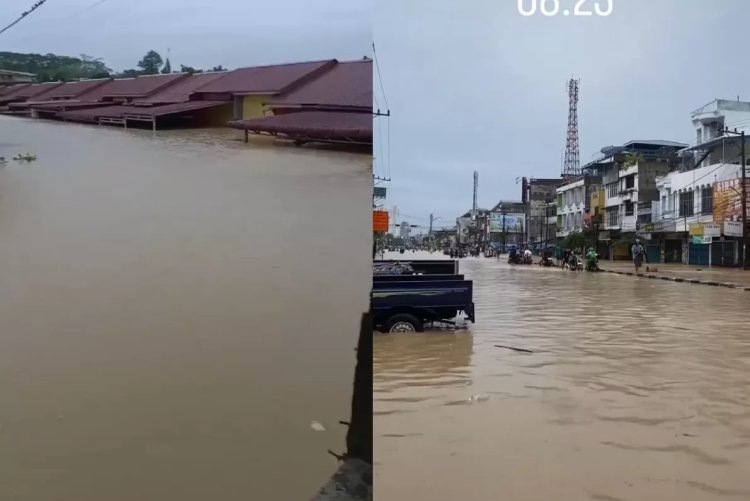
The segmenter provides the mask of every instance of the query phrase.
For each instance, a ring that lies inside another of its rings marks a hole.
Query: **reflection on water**
[[[465,259],[460,270],[474,281],[478,323],[467,333],[413,336],[407,341],[383,334],[375,338],[375,428],[378,495],[393,501],[420,499],[435,501],[461,499],[469,501],[562,499],[567,500],[636,500],[641,501],[750,499],[750,387],[747,383],[750,359],[748,295],[744,292],[602,274],[577,274],[539,267],[514,267],[493,259]],[[501,348],[495,345],[530,349],[529,354]],[[441,352],[448,357],[440,363],[436,360]]]
[[[224,131],[151,132],[64,124],[0,117],[0,156],[34,152],[39,160],[26,164],[10,162],[0,168],[0,397],[0,499],[78,501],[308,499],[338,466],[326,450],[343,451],[346,428],[336,423],[348,418],[360,315],[366,309],[369,284],[371,173],[367,156],[278,147],[246,146]],[[323,423],[326,431],[311,430],[311,421]]]

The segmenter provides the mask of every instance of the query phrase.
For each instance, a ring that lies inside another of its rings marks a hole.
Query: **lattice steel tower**
[[[478,171],[475,170],[473,174],[473,203],[472,208],[475,212],[478,208]]]
[[[581,175],[579,146],[578,123],[578,116],[577,111],[579,95],[579,84],[580,80],[574,79],[570,79],[568,83],[569,105],[569,110],[566,145],[562,175],[565,179]]]

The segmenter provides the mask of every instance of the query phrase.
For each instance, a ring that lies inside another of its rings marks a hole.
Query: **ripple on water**
[[[473,280],[477,321],[468,332],[375,337],[374,380],[375,429],[392,440],[376,444],[382,495],[394,501],[411,486],[431,500],[450,499],[470,484],[477,500],[516,491],[519,499],[574,499],[659,501],[670,498],[692,501],[733,498],[750,499],[747,471],[750,466],[750,387],[747,383],[747,370],[750,366],[750,338],[745,329],[750,320],[746,292],[600,274],[573,274],[550,268],[513,267],[493,259],[462,259],[460,271]],[[481,405],[471,405],[470,397],[480,393],[492,397]],[[495,344],[531,350],[531,355],[498,348]]]

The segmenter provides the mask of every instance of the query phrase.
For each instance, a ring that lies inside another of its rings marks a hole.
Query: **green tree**
[[[164,66],[161,71],[162,74],[167,74],[172,73],[172,71],[170,61],[168,57],[165,62]]]
[[[127,69],[114,75],[117,78],[133,78],[143,74],[140,70],[132,69]]]
[[[644,160],[643,154],[639,153],[629,153],[625,155],[624,166],[626,168],[636,165]]]
[[[568,236],[564,238],[561,244],[562,248],[573,249],[585,249],[587,246],[587,238],[583,233],[579,232],[571,232]]]
[[[31,73],[35,74],[37,82],[60,81],[71,81],[83,78],[100,78],[110,76],[112,71],[100,59],[81,54],[80,57],[62,56],[54,54],[47,54],[0,52],[0,68],[8,70]]]
[[[143,74],[148,75],[158,74],[163,64],[163,61],[160,55],[154,50],[150,50],[138,63],[137,66],[141,69]]]
[[[180,65],[180,72],[183,73],[187,73],[192,74],[197,73],[201,73],[204,71],[202,70],[193,68],[193,67],[188,66],[184,65]]]

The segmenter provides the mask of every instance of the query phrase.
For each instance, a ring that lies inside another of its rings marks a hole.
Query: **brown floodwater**
[[[367,308],[371,274],[371,173],[368,156],[239,142],[238,135],[224,131],[150,132],[0,117],[0,155],[9,161],[0,170],[0,500],[28,501],[243,500],[301,500],[310,498],[338,466],[327,450],[344,451],[346,429],[337,422],[348,419],[360,316]],[[36,153],[37,161],[23,164],[10,160],[15,154]],[[320,422],[326,431],[314,431],[312,421]]]
[[[535,501],[549,499],[577,501],[715,501],[750,499],[750,316],[748,292],[604,274],[574,273],[537,267],[513,267],[500,260],[479,258],[461,260],[460,270],[474,280],[477,323],[469,331],[410,335],[376,335],[374,347],[375,477],[377,496],[390,501]],[[530,354],[494,347],[499,344],[534,351]]]

